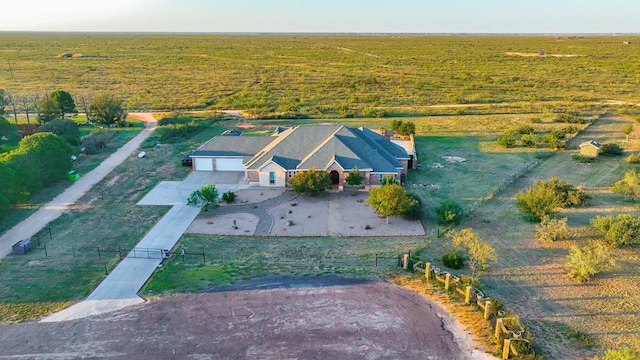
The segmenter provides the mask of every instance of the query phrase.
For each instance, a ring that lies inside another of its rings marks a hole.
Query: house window
[[[269,172],[269,184],[275,184],[275,172]]]
[[[382,174],[380,174],[379,177],[379,184],[382,184],[384,179],[384,175]]]

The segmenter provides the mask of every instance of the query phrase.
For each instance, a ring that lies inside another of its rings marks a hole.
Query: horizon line
[[[264,31],[266,32],[214,31],[108,31],[99,31],[95,30],[79,31],[45,30],[0,30],[0,33],[29,33],[52,34],[109,34],[174,35],[375,35],[379,36],[390,35],[402,35],[443,36],[480,36],[484,35],[499,36],[639,36],[640,32],[574,32],[576,33],[568,32],[336,32],[280,32],[276,31],[272,32]]]

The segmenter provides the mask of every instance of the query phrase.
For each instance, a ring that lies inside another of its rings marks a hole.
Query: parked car
[[[181,162],[183,166],[193,167],[193,160],[190,155],[191,154],[188,154],[184,156]]]

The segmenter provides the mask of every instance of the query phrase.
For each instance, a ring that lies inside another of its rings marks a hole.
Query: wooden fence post
[[[491,312],[491,301],[487,300],[485,303],[484,319],[487,320],[489,319]]]
[[[403,266],[402,266],[404,270],[407,270],[408,268],[409,260],[409,256],[408,254],[404,254],[403,259]]]
[[[497,338],[495,339],[499,339],[502,331],[503,321],[503,320],[504,319],[500,318],[496,320],[496,325],[494,335]]]
[[[450,286],[451,274],[447,273],[445,277],[445,290],[448,291],[449,291]]]
[[[465,302],[466,304],[470,304],[471,300],[472,287],[471,286],[467,286],[466,288],[465,295]]]
[[[430,280],[431,266],[431,265],[428,261],[425,265],[425,277],[428,282]]]
[[[511,342],[509,339],[505,339],[504,341],[502,359],[504,360],[508,360],[510,355],[510,348]]]

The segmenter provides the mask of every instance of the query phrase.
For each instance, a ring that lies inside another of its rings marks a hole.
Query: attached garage
[[[243,158],[215,158],[215,165],[216,171],[244,171],[245,169],[243,163]]]
[[[194,163],[194,170],[199,171],[213,171],[213,159],[211,158],[197,158],[193,157]]]

